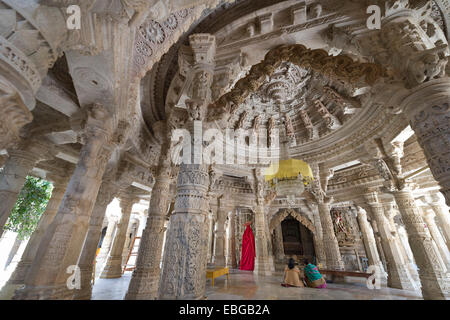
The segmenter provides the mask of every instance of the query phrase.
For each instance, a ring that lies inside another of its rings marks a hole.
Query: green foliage
[[[18,238],[24,240],[30,237],[33,232],[36,228],[41,216],[44,212],[51,195],[53,187],[51,183],[43,179],[27,176],[25,184],[20,193],[17,201],[5,226],[5,229],[18,233]]]

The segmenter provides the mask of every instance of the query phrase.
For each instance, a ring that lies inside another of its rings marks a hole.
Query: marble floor
[[[208,300],[408,300],[415,300],[422,299],[421,293],[416,291],[408,291],[383,287],[380,289],[369,290],[364,283],[347,283],[343,284],[331,283],[327,284],[327,289],[299,288],[286,288],[281,286],[282,273],[278,272],[271,276],[258,276],[250,272],[235,270],[230,270],[230,279],[228,282],[225,276],[215,279],[214,287],[211,286],[211,280],[207,280],[206,287],[206,295]],[[126,272],[122,278],[114,279],[97,279],[93,289],[92,300],[119,300],[123,299],[129,284],[131,277],[131,272]]]

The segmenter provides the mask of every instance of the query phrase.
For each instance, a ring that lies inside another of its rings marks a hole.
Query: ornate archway
[[[269,226],[269,231],[272,232],[277,225],[281,223],[284,219],[290,215],[309,230],[310,230],[314,236],[316,231],[315,227],[311,221],[306,217],[300,213],[293,209],[287,208],[286,209],[282,209],[275,214],[270,221]]]

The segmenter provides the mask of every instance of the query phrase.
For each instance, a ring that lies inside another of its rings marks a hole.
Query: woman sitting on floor
[[[304,269],[306,283],[308,287],[315,288],[326,288],[326,282],[322,275],[320,273],[317,267],[309,262],[308,259],[304,259],[305,268]]]
[[[282,286],[289,287],[304,287],[304,285],[300,278],[301,278],[301,271],[295,266],[295,262],[293,258],[290,258],[288,264],[288,265],[285,269],[284,280],[284,284],[283,282]]]

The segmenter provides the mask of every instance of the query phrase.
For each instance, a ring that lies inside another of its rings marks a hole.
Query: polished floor
[[[207,280],[206,287],[206,296],[208,300],[391,300],[422,299],[421,293],[416,291],[408,291],[383,287],[379,289],[370,290],[356,278],[354,283],[337,284],[333,283],[329,283],[327,289],[299,288],[286,288],[281,286],[282,273],[278,272],[271,276],[259,276],[255,275],[251,272],[232,270],[228,282],[225,276],[215,279],[214,288],[211,284],[211,280]],[[131,272],[126,272],[122,278],[114,279],[97,279],[93,289],[92,300],[119,300],[123,299],[131,278]]]

